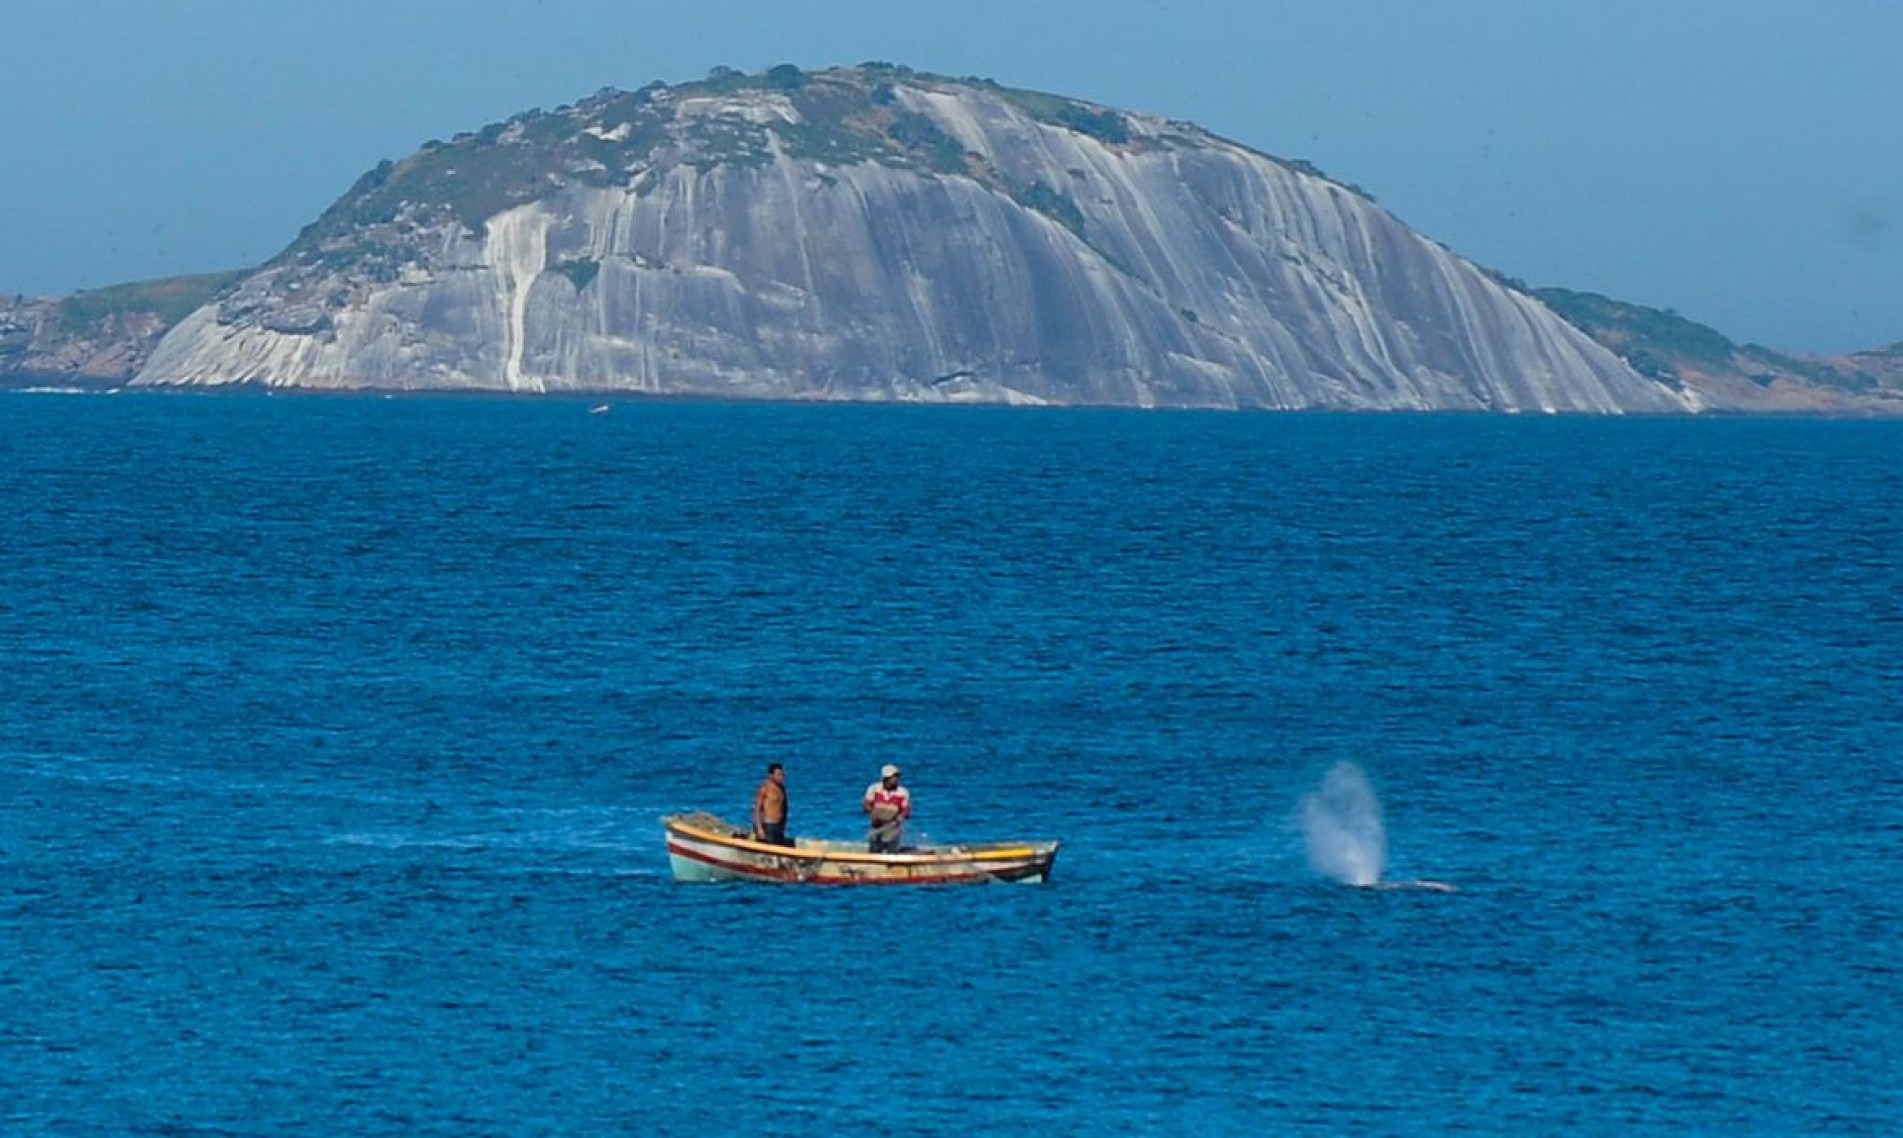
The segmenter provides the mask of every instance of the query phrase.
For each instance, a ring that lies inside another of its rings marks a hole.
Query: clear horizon
[[[1363,187],[1406,223],[1478,263],[1538,286],[1568,287],[1680,312],[1735,339],[1790,351],[1836,354],[1903,340],[1903,153],[1888,143],[1903,102],[1894,46],[1903,40],[1903,6],[1847,0],[1810,12],[1768,2],[1611,0],[1587,10],[1474,0],[1449,13],[1369,0],[1284,12],[1241,3],[972,4],[895,10],[858,0],[754,6],[727,0],[680,8],[588,0],[528,5],[472,0],[450,18],[423,4],[338,0],[317,10],[204,0],[165,7],[102,0],[12,12],[0,56],[0,97],[19,112],[9,127],[8,177],[0,180],[0,292],[57,295],[134,280],[245,267],[269,259],[376,162],[535,107],[557,107],[601,88],[696,80],[718,65],[754,72],[781,62],[814,69],[878,59],[936,73],[979,76],[1184,120]]]

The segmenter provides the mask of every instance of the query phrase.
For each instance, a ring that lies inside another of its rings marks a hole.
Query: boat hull
[[[1055,842],[990,843],[939,847],[888,854],[869,854],[861,844],[801,839],[791,848],[753,841],[745,832],[711,815],[699,814],[664,818],[668,855],[677,881],[702,883],[744,881],[784,884],[843,885],[926,885],[1007,882],[1034,884],[1048,881],[1059,844]]]

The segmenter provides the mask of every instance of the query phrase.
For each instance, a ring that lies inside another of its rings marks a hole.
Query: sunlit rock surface
[[[281,256],[173,328],[139,374],[139,383],[553,391],[585,389],[764,399],[963,401],[1150,406],[1662,413],[1701,409],[1696,393],[1640,375],[1540,303],[1413,231],[1354,189],[1186,125],[1028,92],[871,66],[610,93],[439,143],[370,174]]]

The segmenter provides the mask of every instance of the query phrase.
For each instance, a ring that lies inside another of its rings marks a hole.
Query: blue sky
[[[1903,8],[1893,0],[1595,0],[1439,0],[999,2],[635,0],[462,0],[454,5],[401,0],[69,0],[9,6],[0,21],[0,291],[52,294],[135,279],[256,264],[274,254],[372,164],[528,108],[558,106],[603,87],[698,79],[717,64],[753,71],[784,61],[810,68],[875,59],[1046,90],[1198,122],[1234,139],[1359,184],[1412,226],[1478,262],[1538,285],[1563,285],[1677,310],[1735,338],[1796,351],[1842,351],[1903,341]]]

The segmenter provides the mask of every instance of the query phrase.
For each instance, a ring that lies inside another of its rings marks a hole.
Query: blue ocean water
[[[1903,1101],[1903,424],[785,407],[417,399],[0,395],[0,1131],[10,1134],[1898,1133]],[[669,880],[658,817],[692,807],[742,816],[765,762],[788,764],[796,833],[858,834],[857,796],[884,761],[906,766],[919,838],[1063,838],[1051,885],[908,890],[680,886]],[[1444,880],[1459,892],[1353,889],[1313,870],[1295,820],[1301,801],[1342,761],[1362,769],[1384,808],[1388,880]]]

